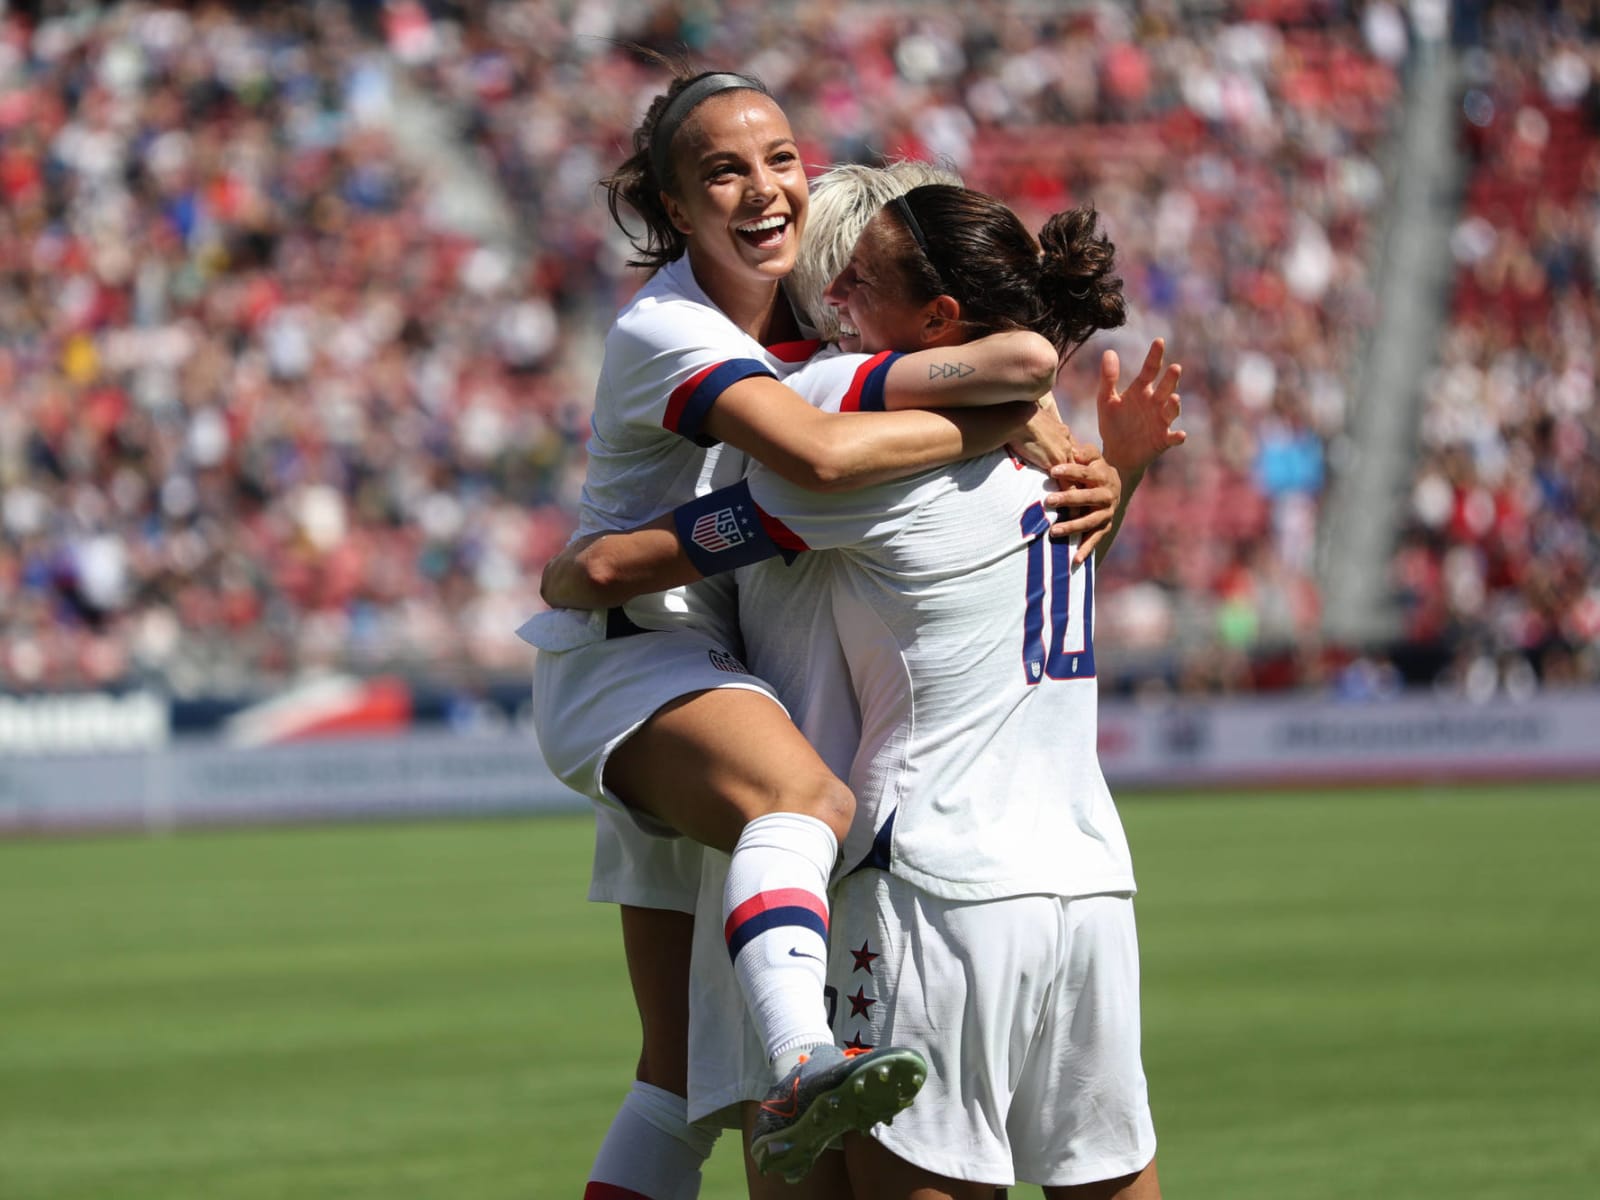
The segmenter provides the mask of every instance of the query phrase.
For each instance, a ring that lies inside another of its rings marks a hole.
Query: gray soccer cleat
[[[887,1122],[911,1104],[927,1077],[927,1063],[918,1052],[896,1046],[869,1050],[842,1050],[830,1043],[813,1048],[762,1100],[752,1132],[750,1151],[757,1167],[763,1173],[777,1171],[790,1184],[802,1179],[832,1140],[846,1132],[864,1132],[879,1122]]]

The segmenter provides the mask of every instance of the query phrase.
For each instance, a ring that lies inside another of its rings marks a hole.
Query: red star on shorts
[[[850,1041],[845,1044],[845,1048],[860,1051],[869,1051],[874,1048],[873,1044],[863,1042],[859,1033],[852,1037]]]
[[[870,1019],[870,1008],[877,1002],[875,998],[865,997],[864,992],[864,987],[858,987],[858,991],[852,996],[847,997],[851,1005],[851,1017],[861,1016]]]
[[[863,945],[859,950],[850,950],[855,961],[852,969],[852,973],[857,970],[866,970],[870,975],[872,972],[871,963],[880,955],[870,951],[870,944],[868,940],[864,940]]]

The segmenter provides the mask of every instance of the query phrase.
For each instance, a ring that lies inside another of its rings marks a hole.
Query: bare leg
[[[845,1166],[844,1154],[829,1151],[820,1156],[810,1173],[797,1184],[787,1184],[779,1175],[759,1173],[749,1153],[749,1141],[757,1106],[753,1102],[743,1105],[745,1170],[750,1200],[855,1200]]]
[[[687,1051],[690,959],[693,939],[693,914],[678,911],[620,906],[622,934],[629,975],[641,1023],[643,1043],[636,1078],[679,1096],[687,1096]]]
[[[757,692],[728,688],[691,693],[662,706],[610,757],[604,774],[607,787],[631,807],[731,856],[721,914],[727,951],[759,1036],[780,1077],[807,1048],[832,1042],[823,995],[827,955],[828,883],[855,806],[849,788],[833,775],[776,702]]]
[[[849,1178],[857,1195],[872,1197],[876,1200],[994,1200],[1005,1193],[993,1184],[950,1179],[911,1164],[868,1137],[857,1135],[843,1139]]]
[[[1142,1170],[1127,1176],[1085,1185],[1046,1188],[1043,1193],[1048,1200],[1160,1200],[1161,1194],[1156,1164],[1153,1158]]]
[[[722,689],[683,696],[662,707],[610,756],[605,772],[605,785],[628,804],[706,845],[731,853],[745,825],[756,817],[775,812],[793,812],[818,818],[842,841],[854,813],[854,800],[847,786],[832,773],[778,705],[759,693],[735,689]]]
[[[854,797],[797,730],[781,707],[759,692],[728,688],[691,693],[662,706],[610,757],[605,770],[606,787],[627,805],[730,855],[720,917],[722,937],[746,1006],[772,1068],[770,1105],[752,1147],[763,1168],[791,1175],[811,1170],[831,1139],[846,1129],[866,1127],[908,1103],[925,1076],[925,1062],[902,1047],[880,1047],[851,1061],[837,1049],[825,1002],[829,881],[854,813]]]
[[[644,1038],[635,1083],[621,1103],[598,1149],[585,1194],[611,1195],[619,1187],[631,1195],[684,1196],[698,1193],[701,1171],[717,1137],[715,1131],[689,1124],[687,1117],[687,1027],[689,959],[693,928],[693,915],[679,911],[622,906],[621,913],[624,945]]]

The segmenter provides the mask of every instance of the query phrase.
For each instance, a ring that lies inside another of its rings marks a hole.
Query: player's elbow
[[[620,558],[611,552],[607,538],[601,538],[581,552],[574,561],[575,584],[588,598],[591,607],[606,607],[619,603],[628,598],[623,592],[624,572]]]
[[[1025,330],[1025,335],[1020,339],[1015,367],[1019,385],[1036,397],[1052,390],[1060,363],[1055,347],[1044,336]]]
[[[806,480],[799,482],[802,487],[819,494],[826,494],[848,491],[861,486],[866,473],[865,464],[848,455],[837,455],[814,465]]]
[[[862,470],[854,448],[845,438],[831,438],[817,438],[782,466],[774,468],[786,481],[806,490],[819,493],[833,492],[847,489]]]
[[[812,491],[825,494],[849,489],[860,474],[858,466],[845,456],[839,455],[829,457],[813,465],[807,479],[800,484]]]
[[[604,537],[576,554],[566,554],[548,564],[540,578],[540,596],[551,607],[587,609],[609,607],[626,599],[621,593],[622,572],[619,562],[607,549]]]

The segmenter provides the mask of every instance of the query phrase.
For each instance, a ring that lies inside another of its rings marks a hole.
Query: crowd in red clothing
[[[1451,682],[1476,695],[1595,684],[1600,678],[1600,406],[1596,402],[1600,320],[1600,10],[1577,7],[1552,18],[1518,5],[1489,8],[1462,101],[1461,128],[1471,167],[1463,213],[1451,239],[1457,263],[1450,323],[1427,387],[1409,519],[1393,576],[1404,601],[1407,640],[1447,649]]]
[[[630,25],[610,6],[392,1],[384,5],[247,6],[126,3],[36,21],[13,8],[0,27],[0,687],[72,687],[155,677],[176,688],[226,688],[324,665],[486,675],[526,671],[528,654],[511,632],[535,606],[539,566],[566,538],[582,473],[598,334],[636,281],[595,190],[663,74],[634,44],[759,73],[786,104],[809,163],[936,156],[1038,223],[1053,209],[1092,199],[1117,244],[1135,321],[1112,342],[1132,369],[1157,334],[1183,363],[1187,446],[1151,471],[1104,577],[1099,636],[1120,661],[1188,688],[1258,685],[1257,654],[1314,642],[1320,615],[1312,558],[1331,441],[1343,429],[1347,382],[1372,321],[1373,224],[1388,195],[1380,148],[1399,110],[1405,27],[1384,0],[1357,8],[1330,0],[1258,0],[1199,10],[1154,1],[1133,6],[809,6],[652,4]],[[413,88],[454,123],[454,142],[501,193],[512,220],[507,239],[453,230],[438,210],[436,179],[394,144],[389,124],[398,85]],[[1093,349],[1063,373],[1063,400],[1077,427],[1092,431]]]
[[[432,217],[423,181],[395,154],[380,118],[387,79],[368,42],[330,6],[203,7],[122,3],[91,17],[0,17],[0,590],[0,682],[11,688],[83,686],[154,677],[178,689],[221,689],[316,667],[517,670],[525,665],[509,633],[533,603],[539,566],[568,534],[566,470],[586,434],[586,417],[558,363],[549,296],[508,255],[445,230]]]

